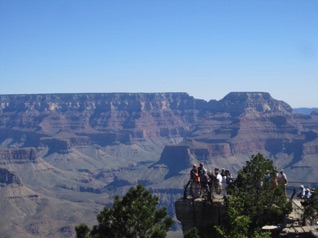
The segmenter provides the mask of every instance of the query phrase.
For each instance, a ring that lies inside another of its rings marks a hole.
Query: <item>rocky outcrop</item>
[[[34,148],[10,148],[6,149],[4,148],[0,148],[0,165],[4,165],[12,163],[22,164],[27,163],[35,163],[37,162],[38,154],[36,149]]]
[[[0,168],[0,187],[2,183],[2,185],[15,184],[20,185],[21,183],[21,181],[19,177],[14,174],[14,173],[9,171],[9,170],[2,168]]]
[[[312,116],[318,117],[318,109],[314,109],[311,113]]]
[[[191,167],[191,152],[189,146],[166,146],[163,151],[160,159],[154,166],[154,167],[158,164],[163,164],[169,168],[169,173],[165,176],[165,180],[166,179],[173,176],[183,170]]]
[[[200,235],[200,237],[205,238],[216,237],[220,237],[215,230],[213,226],[221,225],[223,222],[225,209],[224,208],[224,203],[221,197],[212,202],[212,203],[206,200],[199,198],[194,199],[192,198],[185,198],[187,199],[181,198],[175,202],[176,214],[177,218],[182,224],[182,229],[184,233],[194,227],[198,228]]]
[[[183,234],[195,226],[199,231],[201,238],[221,237],[214,228],[215,226],[222,225],[224,222],[225,209],[223,196],[215,195],[212,202],[202,198],[193,198],[190,196],[178,199],[175,203],[176,213],[177,219],[181,222]],[[262,226],[262,231],[271,232],[273,237],[284,237],[288,238],[305,237],[312,238],[317,237],[318,233],[316,229],[317,228],[316,224],[309,225],[302,225],[301,222],[304,210],[302,208],[299,214],[299,208],[296,204],[300,201],[296,199],[293,202],[293,210],[285,220],[283,224]]]
[[[49,153],[53,153],[56,152],[62,154],[66,154],[70,152],[71,147],[71,143],[69,139],[64,139],[54,138],[48,137],[50,138],[41,138],[40,142],[40,146],[43,147],[48,147],[49,149]]]

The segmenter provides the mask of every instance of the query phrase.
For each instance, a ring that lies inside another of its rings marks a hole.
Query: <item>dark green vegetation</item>
[[[160,238],[166,237],[167,232],[171,227],[173,222],[171,217],[168,216],[166,208],[157,208],[159,200],[157,196],[153,195],[139,183],[136,187],[131,187],[129,191],[122,197],[116,195],[112,208],[104,207],[103,211],[97,215],[98,225],[95,225],[91,231],[86,224],[81,224],[75,227],[78,238],[98,238],[102,237],[113,238]]]
[[[292,204],[286,197],[282,187],[274,185],[273,181],[275,181],[277,176],[277,172],[273,165],[273,160],[265,159],[262,154],[257,154],[256,156],[252,156],[251,160],[246,162],[246,165],[238,172],[238,176],[234,183],[228,187],[229,196],[226,202],[226,208],[225,225],[216,229],[226,238],[229,237],[238,237],[242,238],[247,237],[269,237],[269,234],[259,232],[262,226],[282,223],[284,219],[292,210]]]
[[[199,230],[195,227],[194,227],[190,229],[184,233],[184,238],[200,238],[199,234]]]
[[[317,213],[318,215],[318,191],[316,188],[313,192],[312,190],[312,194],[310,198],[311,199],[306,199],[306,202],[309,202],[305,205],[304,203],[304,209],[303,225],[307,225],[307,219],[309,218],[312,220],[317,222],[318,220]]]

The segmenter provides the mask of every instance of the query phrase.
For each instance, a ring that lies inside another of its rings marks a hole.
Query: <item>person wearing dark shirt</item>
[[[200,191],[200,178],[198,172],[198,170],[196,164],[193,164],[193,166],[190,172],[190,176],[191,186],[190,188],[191,194],[193,197],[197,197]]]
[[[204,192],[208,192],[209,194],[210,190],[208,184],[208,182],[209,178],[207,174],[207,170],[204,168],[204,164],[202,163],[200,163],[200,165],[198,169],[198,173],[200,178],[201,196],[202,194],[203,196]]]

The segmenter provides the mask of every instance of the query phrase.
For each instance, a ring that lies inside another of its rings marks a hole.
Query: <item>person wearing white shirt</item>
[[[222,190],[222,177],[220,173],[218,172],[217,172],[216,176],[217,182],[217,186],[218,184],[217,189],[217,193],[220,194],[221,194]]]

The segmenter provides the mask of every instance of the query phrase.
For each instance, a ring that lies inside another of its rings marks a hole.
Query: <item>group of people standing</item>
[[[287,176],[282,169],[281,171],[280,169],[279,173],[272,171],[272,175],[270,172],[271,171],[266,171],[265,180],[266,181],[271,181],[272,187],[274,188],[278,186],[282,187],[283,190],[285,194],[285,196],[287,196],[287,192],[286,189],[288,185],[288,181]]]
[[[215,168],[214,173],[213,171],[209,171],[205,168],[203,163],[201,162],[198,167],[195,163],[190,172],[190,181],[192,181],[190,191],[191,189],[191,195],[194,197],[204,196],[206,194],[211,194],[211,196],[214,190],[216,194],[221,194],[225,195],[227,194],[226,189],[227,185],[232,182],[232,178],[231,173],[227,170],[223,168],[220,170],[219,168]]]
[[[191,195],[194,197],[204,196],[206,194],[210,194],[212,197],[213,191],[217,194],[227,195],[227,188],[228,184],[232,183],[233,179],[231,174],[229,170],[222,168],[223,169],[216,168],[212,171],[209,171],[205,168],[203,163],[201,162],[198,166],[194,163],[190,172],[190,176],[191,188],[190,186]],[[288,180],[286,175],[282,169],[276,176],[272,174],[268,171],[266,175],[266,181],[272,181],[272,186],[274,187],[278,186],[282,186],[287,197],[286,188],[288,185]]]
[[[300,202],[302,206],[307,207],[311,202],[312,192],[309,188],[305,188],[304,185],[300,185],[300,191],[297,195],[301,200],[301,202]]]
[[[287,176],[282,169],[281,171],[280,169],[279,173],[278,173],[274,171],[270,172],[268,169],[266,172],[265,179],[265,181],[271,182],[272,187],[274,188],[278,186],[282,187],[283,191],[284,189],[285,196],[287,196],[287,193],[286,189],[288,185],[288,181]],[[262,184],[264,182],[261,182],[261,186]]]

